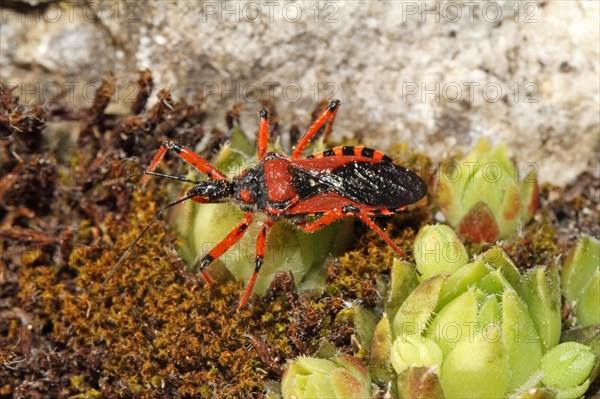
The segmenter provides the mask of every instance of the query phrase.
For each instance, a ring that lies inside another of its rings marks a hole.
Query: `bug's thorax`
[[[241,174],[233,179],[233,196],[243,210],[247,210],[252,209],[274,214],[278,214],[284,209],[298,196],[291,183],[291,160],[287,157],[281,154],[275,153],[268,153],[262,161],[256,165],[243,171]]]

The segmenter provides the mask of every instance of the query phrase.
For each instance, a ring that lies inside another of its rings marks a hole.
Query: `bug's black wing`
[[[365,205],[380,208],[397,208],[414,203],[427,194],[427,187],[423,180],[413,172],[390,162],[360,162],[354,161],[342,165],[330,171],[320,172],[301,169],[295,169],[293,173],[294,177],[293,186],[302,200],[320,194],[334,192],[353,201]]]
[[[362,204],[375,207],[396,208],[417,202],[427,193],[427,187],[424,181],[412,171],[390,162],[352,162],[333,170],[331,174],[338,180],[339,184],[336,190],[339,194]]]

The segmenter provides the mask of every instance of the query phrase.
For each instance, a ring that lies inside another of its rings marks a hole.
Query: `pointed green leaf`
[[[469,262],[468,254],[461,240],[451,227],[444,225],[429,225],[421,228],[418,233],[413,246],[413,250],[417,267],[422,274],[419,278],[419,281],[423,281],[435,275],[443,273],[452,273]]]
[[[443,286],[441,291],[437,309],[439,309],[444,306],[449,302],[463,293],[471,286],[477,283],[485,276],[490,273],[493,269],[485,265],[481,258],[473,262],[462,267],[448,277],[446,282]]]
[[[474,289],[469,290],[453,300],[441,309],[428,326],[425,336],[437,343],[446,357],[456,345],[459,342],[464,339],[470,339],[474,336],[477,318],[478,307],[478,303],[482,298],[481,292]]]
[[[385,313],[377,325],[375,329],[371,343],[371,347],[369,359],[371,374],[372,377],[375,382],[381,384],[386,384],[390,382],[392,378],[392,373],[390,359],[390,352],[392,345],[392,335],[390,321]]]
[[[393,322],[392,330],[394,337],[405,335],[415,334],[420,335],[425,328],[432,315],[437,304],[441,289],[447,276],[442,275],[438,275],[424,282],[415,289],[404,302],[401,306],[396,315]]]
[[[542,346],[534,324],[528,313],[525,303],[519,298],[517,293],[513,290],[508,290],[503,293],[502,300],[503,319],[502,326],[502,334],[506,346],[511,373],[509,381],[507,385],[507,392],[512,392],[521,386],[535,371],[539,369],[542,356]]]
[[[499,303],[494,294],[486,298],[480,308],[477,320],[477,325],[479,329],[485,329],[490,324],[495,324],[500,325],[502,320],[502,311]]]
[[[391,272],[385,304],[385,311],[393,319],[401,305],[419,284],[416,273],[410,263],[398,259],[394,259]]]
[[[544,267],[533,268],[527,271],[522,278],[520,292],[528,307],[531,316],[541,340],[542,346],[544,353],[558,344],[560,337],[562,325],[561,314],[561,304],[557,265],[553,265],[548,268]]]
[[[561,390],[574,388],[587,383],[589,386],[589,376],[596,362],[596,357],[589,346],[573,342],[566,342],[560,344],[551,350],[542,358],[541,369],[544,374],[542,380],[544,385]]]
[[[516,289],[519,284],[521,276],[519,271],[516,267],[512,260],[501,247],[501,246],[497,245],[484,252],[481,256],[483,261],[489,266],[495,269],[499,269],[508,282]]]
[[[442,351],[435,341],[422,336],[414,335],[404,335],[396,338],[392,345],[390,356],[390,360],[393,367],[397,374],[401,373],[406,369],[412,367],[426,367],[431,368],[435,371],[439,370],[443,357]]]
[[[562,270],[561,279],[564,298],[569,302],[573,302],[577,300],[583,291],[584,288],[592,277],[600,268],[600,241],[592,237],[584,236],[579,240],[566,259]]]
[[[576,305],[574,310],[577,318],[577,325],[584,327],[600,324],[600,271],[596,271],[586,286],[584,287],[579,300]]]
[[[486,329],[476,333],[473,339],[460,341],[445,359],[442,364],[440,378],[444,393],[447,399],[457,398],[464,399],[471,398],[475,399],[484,398],[502,398],[505,394],[505,388],[508,382],[509,376],[508,357],[502,339],[502,333],[499,326],[489,325]]]

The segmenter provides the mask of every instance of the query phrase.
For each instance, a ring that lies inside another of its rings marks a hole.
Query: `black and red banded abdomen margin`
[[[412,171],[390,162],[352,162],[334,169],[331,173],[340,183],[337,193],[358,203],[372,207],[391,208],[399,208],[416,202],[426,195],[427,187],[424,181]]]

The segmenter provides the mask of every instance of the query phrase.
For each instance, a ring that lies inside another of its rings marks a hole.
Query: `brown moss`
[[[267,329],[269,324],[257,317],[261,304],[254,309],[234,314],[242,287],[238,282],[226,282],[211,288],[201,283],[181,280],[166,259],[164,251],[166,225],[159,223],[150,230],[149,236],[142,240],[130,258],[103,288],[102,282],[127,244],[131,242],[157,210],[149,195],[137,193],[133,199],[133,209],[138,219],[132,219],[130,228],[121,230],[122,234],[112,248],[105,245],[100,255],[95,251],[77,253],[70,261],[77,273],[76,279],[64,281],[59,266],[40,266],[23,273],[20,282],[22,289],[20,297],[24,304],[52,326],[53,335],[58,342],[74,350],[95,347],[101,352],[101,366],[104,383],[102,392],[106,395],[131,395],[141,390],[150,395],[198,394],[231,384],[240,392],[261,391],[264,378],[256,370],[258,360],[245,335],[246,331],[259,328]],[[106,220],[108,231],[115,228],[114,222]],[[277,322],[279,318],[273,316],[271,323]]]
[[[360,299],[364,305],[373,306],[379,304],[382,293],[377,291],[377,277],[382,274],[388,274],[394,259],[399,258],[399,254],[382,240],[375,232],[365,229],[354,250],[348,252],[330,263],[328,267],[328,284],[326,291],[328,295],[337,295],[345,297]],[[405,260],[414,263],[413,250],[413,243],[419,228],[423,225],[431,222],[425,200],[408,210],[387,220],[386,233],[397,243],[407,256]]]

